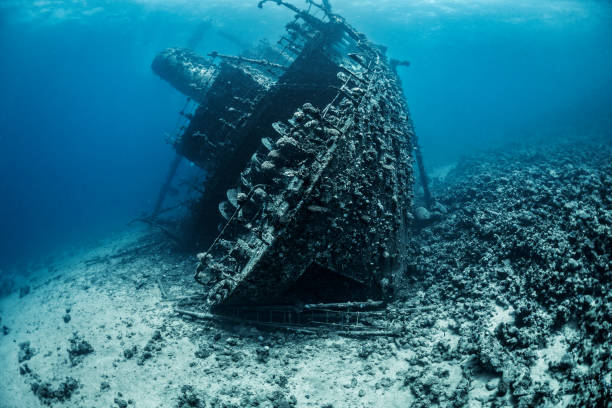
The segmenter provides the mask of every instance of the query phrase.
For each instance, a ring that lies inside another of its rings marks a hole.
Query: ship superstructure
[[[392,274],[405,268],[402,250],[409,233],[413,195],[412,155],[414,131],[395,68],[398,62],[387,60],[384,47],[373,44],[332,11],[327,1],[319,4],[310,0],[308,10],[301,10],[285,1],[271,0],[276,4],[290,9],[295,15],[277,46],[264,46],[240,56],[229,56],[213,52],[206,59],[187,49],[169,49],[158,55],[153,63],[154,71],[199,104],[184,131],[174,143],[177,152],[204,170],[207,176],[202,195],[192,210],[201,250],[195,279],[205,286],[211,309],[242,305],[281,304],[341,301],[386,300],[392,293]]]

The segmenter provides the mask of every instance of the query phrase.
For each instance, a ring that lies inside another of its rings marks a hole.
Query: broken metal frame
[[[388,312],[383,302],[369,301],[365,302],[356,302],[321,304],[311,304],[299,306],[260,306],[244,308],[242,310],[257,311],[259,318],[249,319],[241,316],[239,307],[234,307],[234,313],[222,314],[190,310],[179,307],[174,308],[175,313],[195,319],[222,323],[241,324],[246,324],[270,330],[283,330],[303,334],[315,335],[324,333],[356,338],[371,337],[398,337],[401,333],[401,327],[392,327],[394,320],[389,321],[386,316]],[[429,306],[412,307],[402,309],[402,314],[405,319],[413,314],[435,310],[438,306],[433,305]],[[277,316],[282,315],[283,319],[273,319]],[[269,318],[267,320],[263,318],[266,312]],[[325,321],[315,319],[325,317]],[[296,316],[292,318],[288,316]]]
[[[247,324],[273,330],[285,330],[305,334],[319,334],[323,332],[352,337],[364,337],[379,336],[392,337],[399,336],[398,332],[376,324],[376,320],[384,316],[384,302],[378,301],[368,301],[364,302],[355,302],[320,304],[309,304],[298,306],[260,306],[232,307],[224,313],[201,312],[179,308],[173,309],[177,314],[191,317],[195,319],[220,322]],[[255,313],[255,319],[247,315]]]

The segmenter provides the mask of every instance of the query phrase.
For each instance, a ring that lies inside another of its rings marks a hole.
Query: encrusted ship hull
[[[210,306],[220,308],[231,305],[281,304],[346,300],[386,299],[392,292],[392,274],[404,268],[402,253],[411,217],[413,175],[412,168],[413,128],[394,65],[386,59],[383,48],[373,44],[331,11],[327,3],[310,5],[323,13],[320,19],[285,2],[273,1],[297,13],[276,50],[270,47],[242,57],[230,57],[213,53],[211,61],[181,49],[170,49],[159,55],[153,63],[153,70],[200,104],[184,132],[175,142],[176,151],[207,172],[204,192],[192,211],[203,251],[200,255],[195,279],[206,287]]]

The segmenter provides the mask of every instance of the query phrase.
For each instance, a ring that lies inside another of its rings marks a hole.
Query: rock
[[[448,212],[448,211],[447,207],[442,204],[438,202],[436,202],[431,206],[431,210],[435,212],[437,212],[441,214],[447,214]]]
[[[178,398],[177,408],[190,408],[188,407],[195,408],[200,407],[204,408],[206,404],[204,402],[197,394],[192,386],[188,385],[183,385],[181,388],[181,393]]]
[[[291,395],[287,397],[283,392],[279,391],[275,391],[267,397],[272,404],[274,408],[294,408],[297,404],[297,400],[295,396]]]
[[[153,352],[161,350],[162,346],[162,341],[163,339],[159,330],[156,330],[153,334],[151,338],[144,347],[142,352],[138,360],[137,365],[143,365],[145,361],[153,357]]]
[[[124,349],[123,354],[126,359],[130,359],[134,357],[137,354],[138,348],[135,344],[134,346],[130,348]]]
[[[162,339],[161,332],[158,330],[157,330],[153,333],[152,337],[152,340],[155,341],[161,341]]]
[[[117,398],[114,398],[114,403],[120,408],[127,408],[128,404],[126,400],[119,398],[115,397]]]
[[[57,388],[53,388],[52,384],[48,382],[40,382],[36,381],[31,384],[31,390],[39,399],[43,404],[50,405],[57,402],[64,402],[70,399],[74,392],[80,387],[80,383],[72,377],[66,377],[65,381],[59,384]]]
[[[265,346],[261,347],[256,348],[257,360],[258,361],[262,363],[267,363],[269,359],[270,355],[270,350],[269,346]]]
[[[416,220],[421,221],[428,221],[431,217],[430,213],[426,208],[422,207],[417,207],[414,212],[415,218]]]
[[[110,389],[110,384],[108,382],[104,381],[103,380],[100,384],[100,391],[102,392],[106,391]]]
[[[199,348],[195,352],[194,354],[196,358],[204,359],[211,355],[212,354],[212,350],[208,346],[204,344],[200,344]]]
[[[418,226],[424,226],[430,224],[432,221],[432,216],[431,214],[426,208],[422,207],[417,207],[414,211],[415,224]]]
[[[274,378],[274,382],[281,388],[286,388],[288,383],[288,378],[284,375],[275,375]]]
[[[499,397],[505,396],[508,391],[509,387],[509,386],[508,382],[503,380],[499,382],[496,395]]]
[[[226,339],[226,344],[231,347],[235,347],[235,346],[239,345],[239,341],[238,339],[233,337],[230,337]]]
[[[485,386],[487,390],[492,391],[498,388],[499,379],[497,378],[492,378],[487,382]]]
[[[93,353],[94,351],[93,347],[85,340],[79,336],[77,332],[73,332],[73,336],[69,341],[70,345],[68,349],[69,358],[73,367],[81,363],[86,355]]]
[[[140,356],[137,363],[139,365],[144,365],[144,362],[149,359],[152,358],[153,354],[149,351],[145,349],[141,355]]]
[[[1,329],[1,331],[2,335],[6,336],[10,334],[10,329],[6,326],[3,325]]]
[[[367,343],[362,345],[359,349],[357,353],[358,357],[359,357],[363,359],[367,359],[371,354],[375,352],[376,348],[377,347],[373,344],[371,343]]]
[[[27,363],[25,364],[24,364],[19,367],[19,371],[20,375],[24,375],[29,374],[32,372],[30,368]]]
[[[70,314],[66,313],[63,317],[64,322],[66,323],[70,322],[71,318]]]
[[[35,355],[35,350],[30,347],[30,341],[26,341],[19,344],[19,346],[18,359],[19,363],[29,360]]]

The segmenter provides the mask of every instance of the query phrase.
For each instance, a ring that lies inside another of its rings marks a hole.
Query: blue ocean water
[[[126,1],[38,1],[4,0],[0,5],[0,231],[0,268],[41,257],[59,248],[86,243],[121,228],[132,219],[151,210],[174,153],[165,142],[165,133],[172,134],[185,98],[153,74],[149,66],[156,53],[170,46],[185,46],[205,18],[213,24],[196,48],[201,53],[216,50],[232,54],[262,38],[276,39],[291,14],[272,5],[258,11],[255,1],[138,0]],[[612,124],[612,5],[603,1],[416,1],[337,1],[331,2],[336,11],[376,42],[386,45],[390,57],[410,60],[412,65],[400,73],[428,168],[444,165],[471,151],[511,141],[583,135],[610,135]]]

